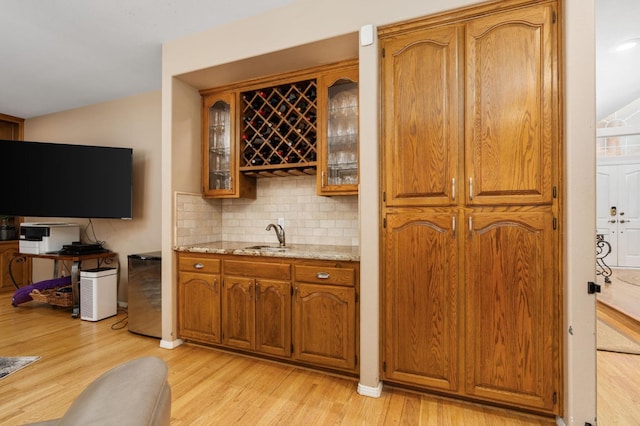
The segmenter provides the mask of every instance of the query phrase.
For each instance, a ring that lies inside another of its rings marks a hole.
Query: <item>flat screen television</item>
[[[80,145],[41,142],[0,140],[0,215],[18,216],[132,219],[132,200],[133,150],[128,148]]]

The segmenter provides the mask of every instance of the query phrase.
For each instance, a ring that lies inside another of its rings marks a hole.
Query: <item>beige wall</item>
[[[382,25],[476,3],[472,0],[435,0],[429,1],[403,0],[389,1],[352,0],[348,2],[336,0],[314,1],[304,0],[263,15],[213,29],[203,33],[168,43],[163,46],[163,154],[163,185],[162,202],[163,294],[170,296],[163,298],[163,347],[172,347],[179,343],[175,336],[176,322],[174,260],[171,256],[174,235],[169,232],[174,222],[174,191],[186,191],[198,187],[199,171],[198,159],[183,154],[181,150],[190,144],[199,145],[198,133],[176,134],[178,108],[197,109],[198,102],[189,86],[187,73],[196,73],[212,68],[223,70],[228,65],[256,57],[267,63],[277,51],[291,49],[292,54],[305,57],[311,66],[323,52],[322,42],[358,31],[365,24]],[[563,227],[565,246],[563,257],[565,331],[571,325],[573,334],[564,333],[565,381],[565,416],[558,423],[574,424],[595,423],[595,321],[594,298],[585,296],[585,281],[595,278],[593,240],[595,232],[593,178],[595,171],[595,161],[592,154],[595,137],[594,52],[593,0],[566,0],[565,26],[563,30],[568,42],[563,80],[566,85],[565,142],[567,156],[565,182],[566,207]],[[361,234],[360,244],[362,269],[361,298],[361,371],[359,391],[373,394],[379,383],[378,295],[379,291],[378,260],[378,176],[377,141],[378,91],[377,50],[375,45],[355,47],[360,60],[361,128],[361,164],[362,170],[359,203]],[[212,73],[211,87],[219,84],[225,72]],[[315,42],[313,50],[303,46]]]
[[[106,247],[118,253],[121,274],[118,289],[118,300],[125,303],[127,299],[127,258],[129,254],[155,251],[161,248],[160,228],[161,194],[160,180],[161,172],[161,91],[156,91],[122,99],[25,120],[25,140],[105,146],[127,147],[133,149],[133,220],[92,219],[97,239],[106,242]],[[52,265],[50,261],[36,260],[34,264],[34,280],[50,278]],[[60,199],[62,203],[65,197],[75,196],[72,183],[60,183]],[[81,224],[81,232],[89,222],[85,219],[68,218],[63,221]],[[40,221],[44,218],[26,218]],[[86,236],[81,235],[83,241],[88,241]],[[56,220],[65,218],[52,218]]]

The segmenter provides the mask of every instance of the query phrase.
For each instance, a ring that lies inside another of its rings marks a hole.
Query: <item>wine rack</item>
[[[317,150],[317,79],[311,79],[243,92],[241,96],[242,107],[241,150],[240,170],[245,174],[251,176],[278,176],[316,174]]]

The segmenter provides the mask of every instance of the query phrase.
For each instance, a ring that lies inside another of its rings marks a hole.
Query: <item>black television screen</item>
[[[133,150],[127,148],[6,140],[0,140],[0,150],[2,161],[0,167],[0,215],[49,217],[98,218],[117,218],[128,219],[132,218],[132,188]]]

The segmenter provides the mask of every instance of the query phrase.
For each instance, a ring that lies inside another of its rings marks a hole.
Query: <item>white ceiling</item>
[[[1,0],[0,8],[0,113],[27,118],[161,89],[161,47],[162,43],[289,4],[298,0]]]
[[[264,12],[300,0],[18,0],[2,0],[0,6],[0,113],[29,118],[159,89],[161,85],[161,46],[163,42],[199,32],[221,24]],[[640,36],[640,0],[596,0],[597,62],[597,118],[602,118],[640,96],[640,48],[622,53],[610,52],[611,47],[619,41]]]
[[[640,98],[640,44],[634,49],[621,52],[614,51],[614,47],[621,42],[635,38],[640,38],[640,0],[596,0],[596,112],[598,120],[604,118],[634,100]]]

